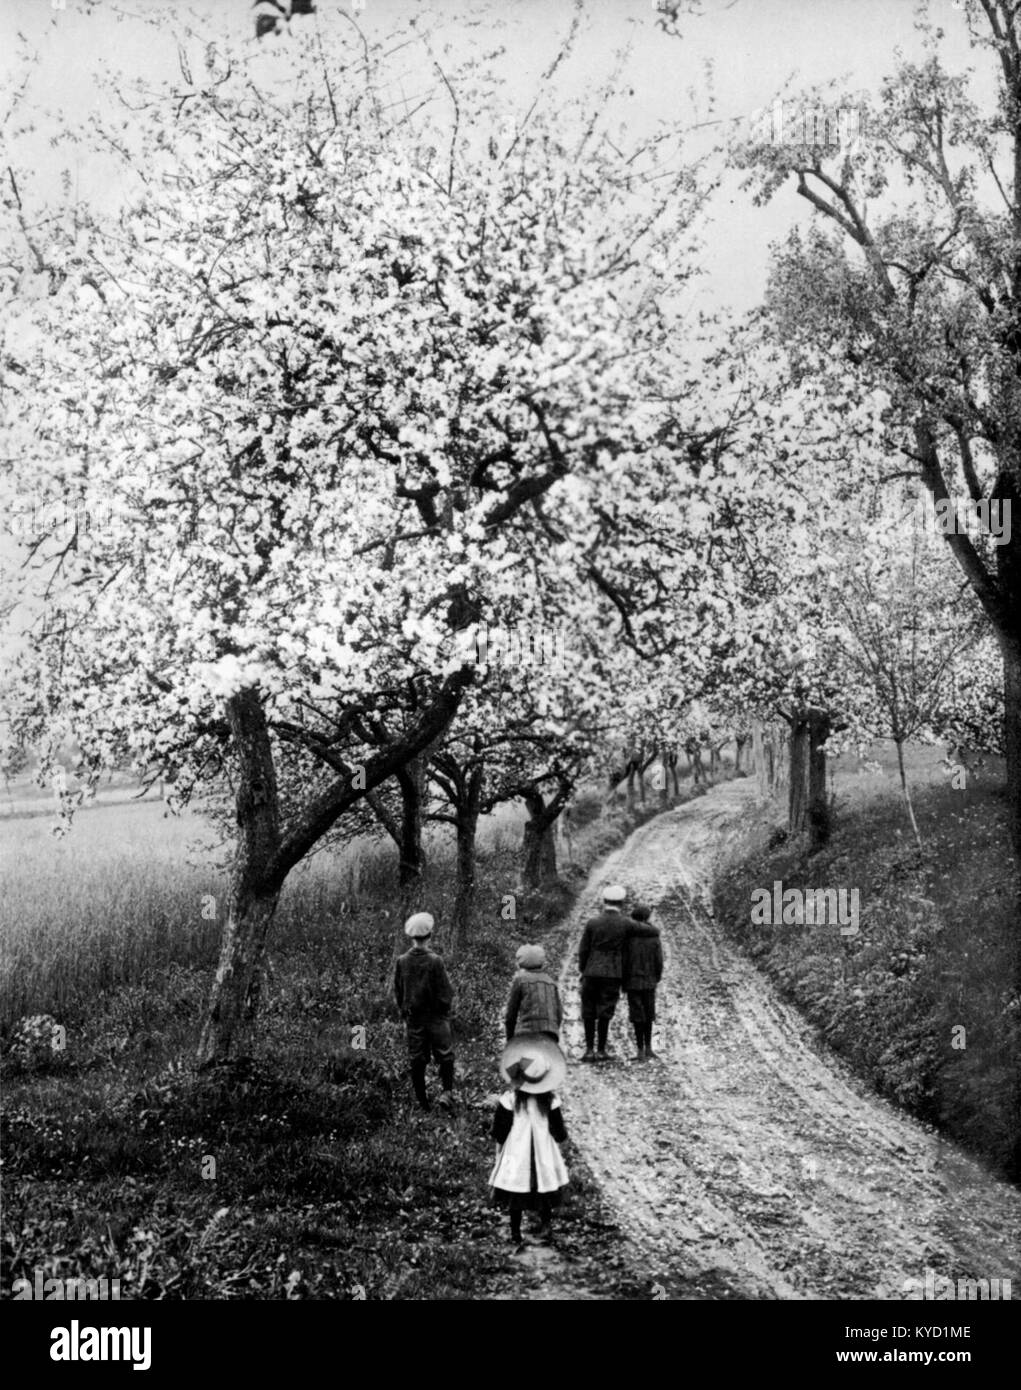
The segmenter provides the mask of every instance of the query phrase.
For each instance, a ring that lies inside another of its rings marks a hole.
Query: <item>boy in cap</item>
[[[653,1023],[655,1019],[655,993],[663,972],[663,957],[659,929],[651,923],[651,908],[637,903],[631,910],[632,926],[624,951],[623,985],[628,997],[629,1014],[636,1040],[638,1061],[652,1060],[654,1056],[651,1045]]]
[[[581,1005],[585,1039],[584,1062],[609,1060],[606,1048],[609,1025],[619,1000],[622,978],[624,946],[633,923],[622,912],[627,890],[617,884],[604,889],[602,912],[585,923],[579,950],[579,965],[581,972]],[[598,1055],[593,1051],[598,1029]]]
[[[449,1013],[453,997],[453,990],[441,957],[428,948],[435,920],[429,913],[416,913],[405,923],[405,934],[413,940],[411,948],[396,961],[394,989],[397,1006],[406,1022],[412,1082],[415,1095],[422,1109],[430,1109],[425,1080],[430,1055],[434,1056],[439,1065],[442,1090],[440,1104],[451,1107],[453,1100],[454,1058]]]
[[[511,989],[505,1015],[505,1032],[508,1040],[517,1034],[543,1034],[558,1043],[562,1019],[562,1006],[557,984],[545,971],[545,950],[539,945],[523,945],[516,951],[516,961],[519,968],[512,980]]]

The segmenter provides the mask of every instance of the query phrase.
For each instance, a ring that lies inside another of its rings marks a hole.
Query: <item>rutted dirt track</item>
[[[642,826],[593,876],[579,905],[561,980],[565,1010],[565,1048],[575,1060],[582,1052],[576,949],[583,921],[591,914],[603,885],[616,880],[652,906],[663,937],[666,966],[654,1039],[658,1061],[637,1064],[623,999],[609,1033],[617,1063],[571,1066],[564,1092],[569,1128],[621,1225],[629,1262],[656,1298],[901,1299],[904,1279],[924,1279],[927,1269],[952,1278],[1011,1278],[1016,1297],[1021,1290],[1021,1192],[994,1179],[962,1152],[868,1092],[775,994],[763,977],[723,937],[708,911],[705,890],[713,872],[738,846],[752,816],[754,787],[735,780]]]

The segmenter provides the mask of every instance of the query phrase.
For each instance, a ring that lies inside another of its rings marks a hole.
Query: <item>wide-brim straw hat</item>
[[[563,1083],[567,1070],[566,1059],[557,1044],[550,1038],[541,1034],[519,1034],[507,1042],[500,1060],[501,1076],[516,1089],[531,1094],[539,1094],[557,1090]]]

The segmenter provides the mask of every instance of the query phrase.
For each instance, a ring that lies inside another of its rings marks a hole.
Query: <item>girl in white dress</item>
[[[566,1073],[566,1061],[554,1041],[542,1034],[519,1034],[508,1042],[501,1060],[501,1074],[512,1086],[499,1097],[491,1132],[498,1145],[496,1160],[489,1179],[494,1203],[509,1208],[511,1239],[516,1246],[522,1245],[521,1222],[523,1210],[537,1210],[541,1222],[536,1233],[545,1240],[552,1237],[552,1209],[560,1202],[570,1178],[559,1147],[567,1138],[560,1097],[555,1093]]]

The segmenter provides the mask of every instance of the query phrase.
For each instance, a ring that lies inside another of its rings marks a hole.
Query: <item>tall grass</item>
[[[76,875],[73,894],[63,891],[49,842],[26,837],[7,886],[21,913],[4,931],[17,948],[8,964],[25,1012],[62,998],[68,1046],[36,1069],[4,1056],[6,1198],[0,1252],[0,1298],[22,1277],[110,1277],[122,1280],[122,1296],[152,1298],[475,1298],[512,1296],[519,1276],[506,1255],[504,1223],[486,1204],[492,1093],[498,1087],[496,1022],[513,972],[514,948],[526,939],[545,939],[571,899],[565,884],[538,895],[518,892],[519,814],[505,814],[482,828],[478,898],[466,948],[448,962],[455,991],[453,1025],[459,1103],[454,1115],[418,1113],[409,1091],[405,1034],[392,1000],[389,974],[394,944],[403,940],[397,905],[395,856],[388,846],[362,842],[339,854],[320,854],[290,879],[280,904],[253,1059],[227,1076],[195,1076],[191,1064],[215,958],[219,920],[203,921],[198,905],[208,892],[220,906],[224,880],[211,857],[186,852],[201,823],[168,822],[135,806],[123,821],[80,821],[81,839],[56,845],[56,864]],[[623,1297],[639,1296],[612,1257],[613,1227],[576,1156],[571,1158],[572,1198],[560,1218],[562,1248],[574,1276]],[[454,866],[449,838],[434,835],[421,896],[444,929]],[[121,972],[120,984],[95,992],[96,952]],[[576,839],[574,877],[586,873],[595,845],[583,831]],[[506,893],[516,894],[517,920],[505,923],[499,909]],[[162,965],[142,953],[144,941],[164,952]],[[365,1049],[351,1045],[355,1024],[364,1029]]]
[[[5,1027],[24,1013],[46,1012],[62,1017],[76,1014],[98,994],[169,964],[207,963],[215,949],[220,923],[202,912],[222,902],[222,883],[211,863],[187,862],[188,843],[200,824],[162,817],[162,809],[150,803],[92,810],[80,814],[70,835],[56,841],[42,817],[7,819],[0,828],[3,844],[0,948],[2,955],[0,1022]]]
[[[55,839],[44,816],[6,817],[0,828],[0,1028],[5,1030],[26,1013],[47,1013],[72,1022],[94,1007],[98,996],[177,966],[205,970],[215,965],[227,906],[228,881],[207,825],[198,815],[168,816],[160,803],[140,802],[81,811],[67,837]],[[362,838],[343,849],[319,853],[292,873],[282,895],[272,937],[273,951],[326,937],[343,956],[345,931],[358,916],[368,914],[376,934],[386,942],[381,954],[383,971],[397,930],[396,854],[389,842]],[[436,943],[441,948],[455,888],[449,862],[449,835],[433,830],[426,835],[427,857],[442,871],[428,876],[422,889],[440,925]],[[480,823],[480,851],[489,857],[511,855],[520,839],[521,810],[509,806]]]

